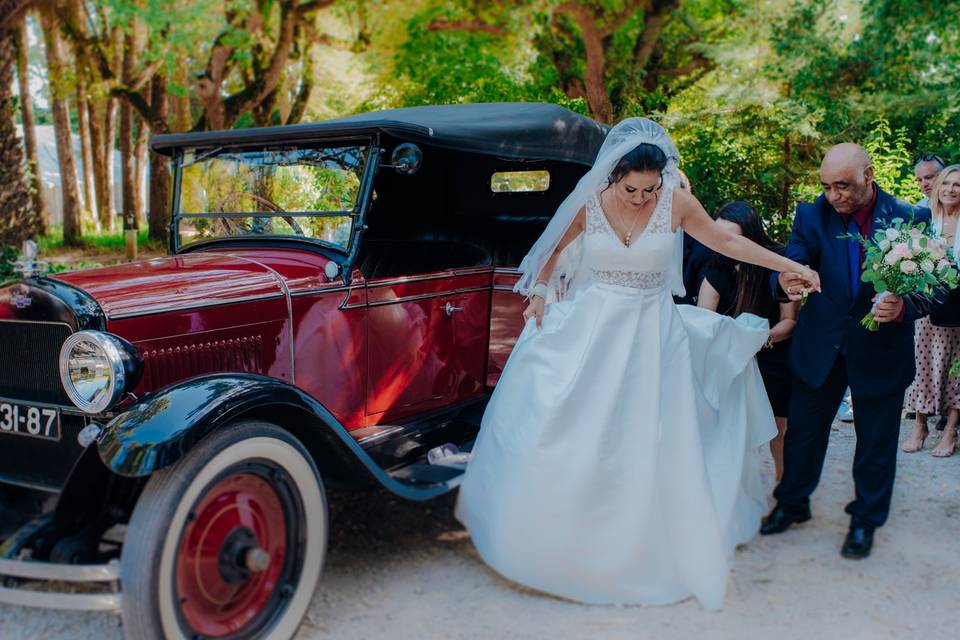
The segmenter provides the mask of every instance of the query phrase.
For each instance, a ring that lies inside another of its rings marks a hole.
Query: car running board
[[[416,487],[435,486],[444,486],[449,490],[458,487],[465,471],[462,467],[427,463],[427,456],[425,455],[408,464],[388,471],[388,475],[393,479],[399,482]],[[472,440],[466,443],[458,445],[461,452],[471,452],[474,442]]]

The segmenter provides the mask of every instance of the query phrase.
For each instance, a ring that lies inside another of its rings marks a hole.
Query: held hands
[[[817,272],[807,267],[802,267],[796,271],[783,271],[779,276],[779,284],[791,301],[800,301],[804,298],[805,294],[821,291],[820,279]]]
[[[536,318],[536,325],[539,330],[542,326],[542,319],[544,314],[545,300],[539,295],[535,295],[530,298],[530,301],[523,313],[523,318],[525,323],[532,317]]]
[[[896,321],[904,310],[904,301],[902,297],[894,294],[888,294],[882,297],[878,296],[874,298],[874,320],[878,323],[886,323]]]

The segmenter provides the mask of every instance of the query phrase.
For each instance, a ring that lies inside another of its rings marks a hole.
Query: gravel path
[[[959,637],[960,558],[955,545],[960,528],[960,455],[944,460],[929,457],[930,440],[924,454],[900,455],[893,514],[887,526],[878,531],[873,557],[861,562],[843,560],[837,555],[848,523],[842,507],[852,496],[851,464],[855,439],[851,426],[835,424],[827,464],[813,505],[814,521],[779,536],[755,539],[737,554],[724,611],[708,614],[695,602],[656,608],[584,606],[541,595],[507,583],[480,562],[467,536],[452,517],[452,495],[426,504],[406,504],[379,492],[330,495],[332,536],[326,571],[298,639],[303,640],[448,639],[452,640],[673,639],[703,638],[747,640],[919,638],[941,640]],[[0,606],[0,639],[121,639],[123,630],[113,615],[37,611]]]

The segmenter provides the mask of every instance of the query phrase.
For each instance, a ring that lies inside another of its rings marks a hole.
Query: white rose
[[[890,240],[885,238],[880,241],[878,245],[883,252],[887,252],[892,245]]]
[[[895,264],[900,258],[898,254],[891,251],[884,256],[884,262],[889,265]]]
[[[887,228],[885,232],[886,236],[888,240],[893,241],[897,240],[899,236],[899,231],[894,228]]]
[[[917,269],[917,263],[911,260],[903,260],[900,264],[900,268],[903,273],[908,274],[915,272]]]
[[[934,271],[935,267],[934,263],[929,260],[923,260],[920,265],[921,270],[926,273],[931,273]]]

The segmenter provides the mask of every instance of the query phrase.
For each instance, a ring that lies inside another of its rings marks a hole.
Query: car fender
[[[331,413],[313,397],[296,387],[276,379],[253,374],[216,374],[191,379],[147,395],[115,417],[105,426],[97,441],[98,452],[103,463],[116,474],[131,477],[147,476],[174,463],[207,435],[239,419],[250,417],[272,421],[294,433],[310,451],[322,473],[348,483],[370,484],[371,479],[397,494],[410,499],[424,499],[432,497],[396,481],[378,466]]]

